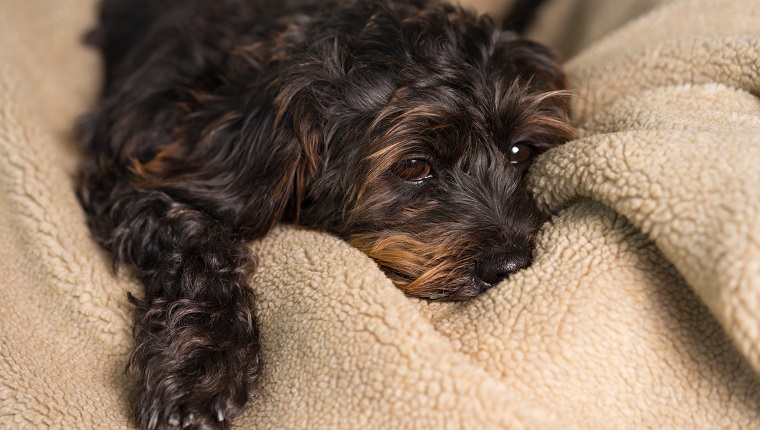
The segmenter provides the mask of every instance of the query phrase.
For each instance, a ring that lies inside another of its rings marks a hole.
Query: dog
[[[297,5],[256,0],[101,0],[99,24],[86,39],[102,51],[105,69],[103,95],[97,107],[79,121],[79,135],[85,151],[77,192],[94,239],[112,253],[115,266],[130,265],[145,288],[142,296],[128,295],[135,307],[134,348],[128,364],[137,384],[135,407],[137,424],[146,429],[227,429],[255,391],[260,368],[255,301],[247,283],[258,262],[248,243],[264,236],[278,223],[295,224],[334,234],[370,256],[396,285],[409,296],[443,300],[464,300],[476,295],[530,264],[534,235],[545,220],[526,191],[523,178],[534,157],[573,138],[565,76],[551,50],[499,28],[491,19],[459,7],[420,0],[344,0]]]

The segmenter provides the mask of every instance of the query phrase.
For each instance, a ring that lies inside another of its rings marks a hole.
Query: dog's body
[[[107,74],[101,106],[81,120],[80,133],[89,157],[83,165],[79,193],[95,238],[114,254],[115,263],[130,263],[145,286],[144,298],[129,297],[136,306],[135,348],[129,365],[140,378],[136,419],[146,428],[224,428],[244,408],[260,372],[253,296],[246,283],[257,262],[246,244],[264,235],[278,222],[290,222],[334,233],[368,254],[406,294],[428,298],[463,299],[473,296],[530,263],[532,239],[543,220],[523,188],[522,178],[533,156],[571,138],[563,74],[548,50],[498,30],[491,21],[455,7],[430,5],[422,1],[358,0],[335,4],[272,7],[255,0],[104,0],[100,26],[89,38],[103,50]]]

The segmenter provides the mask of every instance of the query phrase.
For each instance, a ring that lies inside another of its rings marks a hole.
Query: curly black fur
[[[146,289],[140,298],[129,296],[136,308],[135,347],[129,364],[139,381],[136,417],[143,428],[225,428],[239,415],[256,385],[259,347],[253,296],[246,283],[257,262],[247,243],[264,235],[278,222],[295,223],[334,233],[370,255],[401,289],[414,296],[455,300],[469,298],[530,263],[531,240],[543,220],[525,191],[522,178],[533,156],[572,138],[564,76],[549,50],[500,30],[490,20],[453,6],[429,4],[423,1],[359,0],[296,6],[265,4],[263,0],[103,0],[100,24],[88,38],[103,51],[106,83],[99,106],[81,120],[80,135],[89,157],[83,164],[78,192],[95,239],[113,253],[115,263],[132,265]]]

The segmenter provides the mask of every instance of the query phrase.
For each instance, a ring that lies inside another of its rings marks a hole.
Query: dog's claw
[[[191,426],[194,423],[195,419],[195,415],[191,412],[186,415],[183,419],[182,424],[182,428],[186,428]]]
[[[180,414],[176,412],[174,412],[168,417],[167,422],[168,425],[174,427],[178,427],[180,424]]]
[[[217,412],[216,417],[219,422],[225,421],[224,420],[224,415],[222,410],[220,408]]]

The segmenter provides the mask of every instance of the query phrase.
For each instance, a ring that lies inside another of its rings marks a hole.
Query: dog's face
[[[297,112],[298,122],[305,129],[299,140],[319,142],[319,158],[312,179],[304,181],[299,222],[333,231],[377,261],[398,287],[408,294],[428,298],[463,299],[471,297],[530,264],[533,237],[544,220],[525,191],[523,177],[535,156],[572,138],[562,71],[547,49],[494,29],[490,21],[453,8],[442,7],[399,17],[399,12],[377,12],[347,48],[328,40],[309,65],[298,67],[286,79],[300,83],[299,91],[291,91],[278,102]],[[297,103],[294,93],[306,98]]]

